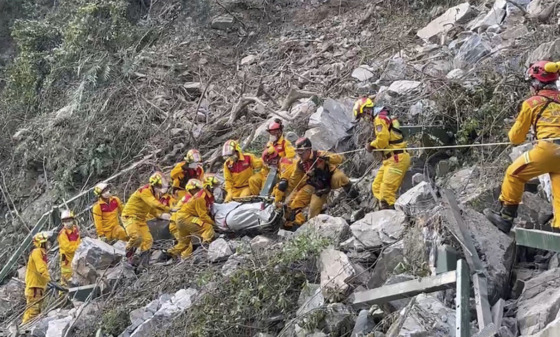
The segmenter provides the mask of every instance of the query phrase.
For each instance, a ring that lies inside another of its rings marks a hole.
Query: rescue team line
[[[375,138],[364,147],[367,152],[381,152],[383,160],[371,187],[376,209],[394,209],[398,191],[411,162],[410,152],[419,150],[468,148],[523,144],[531,127],[537,138],[535,146],[516,160],[506,171],[500,195],[501,211],[485,210],[486,217],[503,232],[508,233],[512,227],[526,182],[537,176],[548,173],[551,177],[555,216],[551,228],[560,228],[560,137],[560,93],[555,83],[559,80],[560,62],[539,61],[529,67],[527,74],[532,96],[523,102],[515,123],[508,134],[510,142],[502,142],[439,146],[409,147],[399,120],[392,115],[389,106],[375,107],[374,98],[362,97],[355,102],[353,112],[356,122],[365,121],[372,124]],[[192,238],[197,237],[203,246],[213,241],[215,220],[210,210],[215,203],[214,192],[222,184],[215,175],[204,172],[201,153],[192,148],[170,173],[171,187],[163,173],[157,171],[151,175],[147,184],[138,188],[125,203],[111,193],[109,185],[105,182],[97,184],[93,190],[98,200],[92,208],[95,227],[100,240],[126,240],[126,261],[137,270],[144,270],[149,262],[153,239],[146,221],[155,218],[169,220],[169,229],[178,243],[172,248],[162,252],[167,261],[190,257],[193,251]],[[282,120],[276,119],[266,127],[270,137],[260,157],[243,151],[238,141],[229,139],[222,148],[224,182],[226,203],[238,199],[258,195],[267,181],[273,182],[276,174],[277,181],[269,195],[284,218],[283,229],[295,231],[308,220],[319,214],[332,190],[342,188],[350,202],[360,203],[359,193],[340,167],[345,161],[345,155],[365,150],[359,149],[338,153],[314,150],[310,138],[300,137],[293,145],[284,136]],[[51,279],[47,266],[47,251],[50,240],[44,231],[33,236],[33,248],[27,264],[25,295],[28,305],[23,321],[27,322],[40,313],[44,292]],[[68,284],[72,274],[72,257],[81,240],[75,214],[69,210],[62,212],[63,227],[58,235],[60,250],[61,283]]]

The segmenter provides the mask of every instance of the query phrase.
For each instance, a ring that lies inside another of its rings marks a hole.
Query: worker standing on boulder
[[[296,153],[291,142],[284,138],[282,120],[278,119],[274,119],[267,127],[267,131],[270,135],[269,140],[265,147],[265,152],[263,152],[263,159],[267,156],[270,158],[278,157],[278,161],[283,158],[291,159],[295,157]],[[265,165],[261,171],[257,174],[253,175],[249,181],[251,195],[259,195],[260,192],[267,178],[270,171],[265,161]],[[278,165],[271,165],[278,167]]]
[[[168,185],[161,172],[156,172],[150,176],[148,184],[140,188],[133,193],[128,200],[123,210],[122,219],[125,228],[129,239],[126,246],[126,256],[132,264],[134,254],[139,247],[140,251],[139,254],[142,260],[146,257],[150,248],[152,247],[153,239],[146,221],[147,214],[153,209],[157,209],[163,212],[169,212],[170,208],[159,201],[159,198],[166,193],[168,189]],[[166,214],[165,218],[169,219],[170,215]]]
[[[560,93],[555,82],[559,79],[560,62],[539,61],[530,66],[527,73],[527,78],[530,82],[532,97],[524,101],[515,123],[508,134],[511,143],[517,145],[522,143],[526,140],[526,136],[532,126],[538,141],[534,148],[526,152],[509,166],[505,174],[499,199],[502,206],[500,212],[495,212],[489,209],[483,210],[489,220],[501,230],[506,233],[510,231],[517,213],[518,207],[522,199],[525,183],[535,177],[548,173],[551,179],[555,213],[552,225],[552,229],[560,229],[560,138],[560,97]]]
[[[22,323],[26,323],[34,318],[41,313],[41,307],[46,287],[50,279],[47,262],[48,236],[45,232],[39,232],[33,237],[33,241],[34,248],[30,254],[26,268],[25,285],[26,309],[24,313]]]
[[[290,220],[286,225],[287,229],[295,230],[306,221],[303,211],[305,207],[309,206],[309,220],[320,213],[324,204],[326,203],[328,195],[332,189],[344,188],[348,198],[353,199],[358,197],[358,192],[353,188],[349,179],[338,167],[344,160],[345,156],[325,151],[313,151],[311,142],[308,138],[304,137],[297,140],[295,145],[297,153],[299,157],[294,171],[290,178],[289,184],[298,190],[289,207]]]
[[[98,201],[93,206],[92,211],[94,222],[98,237],[101,241],[116,240],[128,241],[128,238],[124,229],[119,222],[119,217],[121,214],[123,209],[123,205],[121,201],[118,197],[112,195],[108,184],[104,183],[99,183],[94,188],[94,194],[98,197]]]
[[[194,149],[190,149],[186,154],[183,161],[175,165],[170,174],[172,181],[172,193],[174,193],[179,201],[185,194],[184,186],[191,179],[197,179],[201,180],[204,176],[204,172],[202,164],[202,158],[198,150]]]
[[[372,99],[364,97],[355,102],[353,112],[357,121],[363,118],[373,121],[376,139],[366,145],[366,151],[371,152],[375,149],[382,150],[383,162],[376,176],[372,185],[372,190],[374,197],[378,200],[380,209],[394,209],[394,204],[397,197],[397,192],[400,187],[411,162],[410,154],[405,150],[407,144],[401,131],[398,120],[390,116],[389,109],[385,107],[375,108]]]
[[[176,257],[187,258],[193,253],[192,237],[197,236],[203,244],[209,242],[214,238],[213,220],[210,214],[211,205],[213,202],[213,198],[212,194],[209,190],[210,184],[216,183],[210,178],[204,183],[197,179],[190,179],[185,188],[186,194],[176,207],[178,211],[172,215],[171,221],[170,230],[178,242],[173,248],[166,251],[166,254],[170,257]]]
[[[234,140],[228,140],[224,145],[222,151],[222,155],[225,161],[223,168],[225,181],[226,197],[224,202],[228,202],[237,197],[247,197],[251,195],[249,181],[254,174],[261,174],[256,171],[262,168],[262,164],[261,160],[256,158],[253,154],[247,153],[243,153],[241,148],[238,142]]]
[[[61,273],[60,282],[63,287],[67,287],[72,275],[72,261],[75,253],[81,241],[79,229],[76,222],[76,218],[74,212],[69,210],[64,210],[61,215],[61,220],[63,227],[59,233],[58,238],[60,262]]]

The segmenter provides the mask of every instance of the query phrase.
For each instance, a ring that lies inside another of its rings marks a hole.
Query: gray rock
[[[214,29],[222,30],[226,31],[232,29],[234,25],[235,20],[234,17],[228,14],[226,14],[217,17],[213,19],[211,23],[211,27]]]
[[[543,329],[537,333],[536,334],[532,334],[531,337],[555,337],[560,336],[560,316],[558,316],[555,320],[551,322]],[[506,330],[511,333],[510,329]],[[512,334],[511,334],[510,336],[516,336]]]
[[[510,153],[509,156],[512,162],[514,161],[525,153],[533,148],[533,144],[529,143],[528,144],[524,144],[519,146],[516,146],[512,148]]]
[[[554,269],[560,267],[560,258],[558,253],[554,253],[549,262],[548,269]]]
[[[395,203],[395,208],[401,211],[410,216],[426,212],[432,209],[436,204],[431,192],[431,188],[428,182],[423,181],[406,192],[399,197]]]
[[[505,17],[506,13],[506,7],[507,3],[506,0],[496,0],[493,6],[487,14],[483,16],[469,24],[469,29],[473,30],[482,29],[484,30],[488,27],[501,24]]]
[[[48,326],[45,337],[62,337],[65,335],[66,331],[68,328],[73,319],[71,316],[60,319],[53,320],[48,322]]]
[[[401,57],[397,57],[388,60],[384,70],[380,77],[380,81],[389,82],[393,81],[402,80],[406,78],[406,62]]]
[[[119,280],[124,279],[129,279],[137,277],[134,270],[130,267],[122,263],[114,267],[108,269],[105,273],[103,280],[104,282],[101,283],[101,291],[104,292],[108,289],[112,289]]]
[[[312,142],[314,149],[323,150],[331,150],[343,139],[347,137],[347,133],[353,126],[353,117],[352,108],[353,104],[352,100],[336,101],[327,97],[322,107],[310,116],[308,125],[310,129],[306,131],[305,136],[309,138]]]
[[[511,40],[524,37],[525,36],[530,33],[527,27],[528,26],[522,25],[511,28],[505,31],[500,34],[500,37],[505,40]]]
[[[234,253],[225,239],[219,238],[211,243],[208,249],[208,259],[212,262],[216,262],[225,261],[230,256]]]
[[[190,94],[194,95],[196,94],[200,94],[202,90],[202,86],[201,82],[187,82],[183,84],[183,88]]]
[[[18,307],[18,303],[23,303],[23,298],[22,294],[24,293],[25,285],[22,283],[12,279],[11,279],[5,284],[0,287],[0,317],[8,317],[13,311],[13,309]]]
[[[480,212],[494,203],[497,199],[502,181],[494,180],[484,180],[484,175],[478,167],[469,167],[458,170],[445,180],[447,180],[445,186],[453,191],[459,203],[469,206]]]
[[[420,173],[417,173],[413,175],[412,180],[412,184],[415,186],[421,183],[421,182],[425,182],[428,181],[428,180],[424,174]]]
[[[350,227],[346,221],[340,217],[334,217],[324,214],[320,214],[305,223],[301,228],[297,230],[296,235],[308,235],[311,233],[332,241],[333,244],[338,245],[349,237],[350,233]]]
[[[120,262],[125,253],[124,251],[118,250],[106,243],[96,239],[86,237],[81,239],[81,243],[76,252],[72,262],[73,272],[73,278],[81,285],[93,284],[98,276],[98,272],[100,272],[115,265]]]
[[[522,204],[519,205],[518,214],[518,219],[526,222],[530,227],[539,228],[552,218],[553,212],[552,205],[545,200],[541,198],[537,195],[529,192],[523,192]]]
[[[323,296],[327,302],[338,301],[345,298],[350,288],[347,281],[355,275],[355,270],[345,253],[329,248],[321,252],[318,264],[318,268],[320,271],[320,281]]]
[[[375,327],[375,323],[373,317],[370,315],[368,310],[361,310],[358,315],[353,329],[350,337],[360,337],[365,336],[372,332]]]
[[[249,56],[245,56],[240,62],[240,65],[249,65],[255,63],[257,60],[257,56],[255,55],[247,55]]]
[[[374,77],[374,73],[370,70],[368,66],[363,66],[363,65],[359,67],[354,69],[351,75],[354,78],[360,81],[366,81]]]
[[[227,277],[231,275],[237,270],[238,270],[241,265],[245,260],[246,258],[243,256],[239,255],[236,253],[228,258],[227,262],[223,265],[221,271],[222,275]]]
[[[542,18],[543,21],[552,14],[552,9],[557,2],[554,0],[533,0],[528,4],[527,8],[527,12],[531,17],[538,18]]]
[[[464,70],[460,69],[454,69],[450,71],[446,76],[447,79],[456,80],[461,79],[465,74]]]
[[[542,44],[538,47],[532,52],[530,54],[525,64],[527,67],[531,64],[537,61],[544,60],[552,60],[550,61],[556,60],[560,58],[560,39],[556,39],[556,40]]]
[[[516,318],[518,322],[521,335],[530,335],[537,334],[556,318],[560,308],[560,268],[556,268],[545,272],[527,281],[522,294],[518,302],[518,306]]]
[[[296,316],[302,316],[306,314],[311,311],[321,307],[325,304],[325,300],[321,291],[321,288],[319,284],[307,284],[301,292],[299,296],[298,301],[299,308],[296,313]]]
[[[250,245],[253,250],[253,251],[260,252],[271,246],[275,243],[272,239],[266,236],[262,235],[259,235],[255,237],[250,241]]]
[[[41,319],[30,328],[31,332],[31,336],[36,337],[45,337],[47,332],[49,322],[55,320],[60,319],[57,317],[45,317]]]
[[[406,216],[402,211],[394,210],[384,210],[376,212],[367,213],[364,218],[349,226],[353,236],[342,244],[345,249],[368,250],[377,249],[383,246],[397,242],[402,236],[406,222]]]
[[[12,140],[16,142],[18,142],[22,140],[26,137],[31,134],[31,129],[27,128],[21,128],[23,129],[19,129],[12,137]]]
[[[383,285],[393,274],[395,269],[398,265],[404,261],[404,246],[403,241],[400,241],[384,249],[382,253],[379,257],[375,266],[372,272],[372,277],[367,286],[371,289],[379,287]]]
[[[427,116],[431,115],[434,110],[435,110],[436,104],[434,101],[426,99],[422,99],[417,102],[409,108],[409,115],[413,117],[420,116]]]
[[[484,57],[490,53],[492,49],[489,43],[483,40],[481,36],[477,34],[474,34],[466,40],[464,44],[460,48],[454,60],[456,68],[467,68],[474,65]]]
[[[408,317],[406,318],[398,336],[420,336],[455,337],[455,311],[446,307],[433,295],[422,294],[415,297],[416,301],[409,313]]]
[[[414,93],[418,91],[422,88],[422,82],[417,81],[403,80],[399,80],[401,81],[396,81],[391,84],[388,89],[388,92],[400,96]]]
[[[417,32],[417,36],[425,40],[433,42],[438,42],[439,36],[449,31],[458,24],[465,24],[476,15],[476,11],[472,8],[468,2],[466,2],[454,7],[450,8],[443,14],[429,23],[428,25]]]
[[[355,323],[353,313],[344,304],[340,303],[328,304],[325,310],[325,320],[324,318],[325,327],[323,330],[327,332],[332,336],[344,336],[352,332]]]
[[[389,277],[385,283],[382,285],[390,285],[408,281],[415,279],[416,277],[406,274],[397,274],[399,275],[394,275]],[[399,311],[405,307],[409,303],[410,299],[402,299],[398,300],[394,300],[389,302],[388,303],[389,308],[393,311]]]

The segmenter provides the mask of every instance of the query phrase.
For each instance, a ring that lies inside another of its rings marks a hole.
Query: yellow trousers
[[[320,213],[323,206],[327,200],[328,193],[318,197],[315,193],[315,188],[307,183],[297,192],[289,207],[292,211],[296,213],[294,224],[301,225],[306,221],[305,215],[301,212],[305,207],[309,206],[309,213],[308,218],[311,219]],[[331,189],[337,189],[349,184],[349,178],[340,170],[336,169],[333,173],[330,183]]]
[[[410,165],[411,161],[410,155],[407,153],[402,153],[400,154],[391,156],[390,158],[384,160],[372,184],[372,190],[374,197],[380,201],[384,201],[389,205],[395,204],[397,192],[401,185],[405,175]]]
[[[25,290],[26,303],[27,303],[25,312],[24,313],[22,323],[24,324],[37,316],[41,313],[41,308],[43,300],[44,293],[44,289],[38,288],[31,288]]]
[[[259,195],[266,179],[267,177],[265,174],[265,170],[261,170],[261,171],[253,175],[249,180],[249,186],[250,194],[248,195]]]
[[[251,196],[251,193],[250,186],[246,186],[244,187],[236,188],[232,188],[231,191],[227,191],[227,194],[225,202],[226,202],[232,201],[232,198],[239,198]]]
[[[148,226],[145,221],[139,220],[133,217],[123,217],[122,220],[126,230],[129,239],[128,239],[126,247],[127,250],[134,248],[139,248],[143,252],[149,250],[152,246],[153,242],[153,238],[151,234]]]
[[[210,242],[213,238],[215,233],[212,225],[205,223],[201,226],[192,222],[184,221],[179,221],[176,223],[172,221],[169,227],[171,234],[175,237],[178,242],[174,247],[166,252],[174,256],[181,256],[181,258],[187,258],[193,253],[192,237],[196,236],[200,238],[202,242]]]
[[[125,230],[122,226],[116,224],[113,228],[108,230],[101,233],[101,236],[105,236],[108,240],[115,240],[128,241],[128,237]]]
[[[75,254],[59,254],[59,260],[61,273],[60,282],[63,287],[67,287],[70,280],[72,276],[72,262],[74,255]]]
[[[548,173],[551,179],[554,211],[555,215],[553,220],[552,227],[560,228],[560,218],[558,212],[560,212],[560,146],[550,142],[540,140],[534,148],[526,152],[512,163],[507,170],[503,181],[500,198],[503,203],[507,205],[517,205],[521,203],[525,183],[537,176]]]

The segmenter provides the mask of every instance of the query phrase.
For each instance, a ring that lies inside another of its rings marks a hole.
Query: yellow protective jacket
[[[202,167],[194,169],[192,168],[188,168],[186,163],[187,162],[183,161],[175,165],[170,174],[172,181],[172,187],[176,189],[184,189],[187,182],[191,179],[196,179],[203,180],[204,175],[204,171]]]
[[[72,226],[74,227],[69,229],[65,228],[62,228],[58,236],[59,250],[61,255],[73,255],[77,249],[81,241],[79,230],[77,226]]]
[[[47,284],[50,280],[50,275],[48,270],[47,259],[47,254],[46,249],[42,248],[34,248],[29,257],[26,270],[25,281],[26,286],[25,289],[25,295],[32,295],[31,288],[37,288],[46,289]]]
[[[313,186],[317,189],[321,189],[330,187],[330,179],[333,173],[341,163],[345,160],[345,156],[325,151],[313,151],[312,154],[308,160],[303,163],[301,159],[297,161],[296,166],[289,180],[289,186],[293,189],[301,189],[304,185],[309,184]]]
[[[240,153],[237,161],[226,160],[223,167],[225,182],[225,188],[227,193],[231,193],[230,191],[235,188],[241,188],[249,186],[249,180],[256,170],[261,169],[263,165],[262,160],[256,158],[253,154],[245,153]]]
[[[283,134],[278,140],[274,142],[270,141],[267,143],[266,148],[273,146],[277,152],[280,157],[285,158],[291,158],[295,157],[296,153],[294,148],[290,141],[284,138]]]
[[[539,94],[524,101],[515,123],[509,132],[508,136],[511,142],[516,145],[523,143],[526,139],[526,136],[531,126],[535,128],[534,132],[536,133],[537,139],[554,138],[560,137],[560,91],[554,90],[542,90],[537,93]]]
[[[177,202],[176,198],[172,195],[168,193],[166,193],[161,197],[159,198],[159,202],[171,208],[173,208],[177,203]],[[160,210],[161,209],[154,208],[152,209],[151,209],[146,219],[148,220],[153,219],[158,217],[162,214],[167,212],[165,212]]]
[[[375,149],[386,149],[389,151],[383,151],[384,154],[389,154],[393,151],[390,150],[406,148],[407,147],[407,143],[404,139],[402,134],[394,128],[394,123],[398,123],[398,121],[390,119],[392,118],[388,115],[386,111],[382,111],[374,118],[374,130],[376,138],[370,144],[371,147]]]
[[[108,201],[108,202],[101,198],[93,205],[92,211],[94,222],[95,227],[98,235],[102,235],[103,233],[110,232],[115,226],[119,226],[119,216],[123,210],[123,206],[121,200],[115,196],[111,196]]]
[[[211,202],[213,202],[213,197],[209,191],[202,189],[194,195],[188,193],[180,202],[181,206],[176,215],[176,220],[179,222],[188,222],[197,224],[202,226],[204,223],[213,225],[214,221],[211,216],[210,213]]]
[[[138,219],[136,220],[145,221],[148,214],[152,209],[156,209],[162,212],[170,212],[170,207],[160,202],[154,195],[150,186],[151,185],[145,185],[137,190],[131,195],[126,204],[123,210],[122,215],[124,217],[132,217]]]

